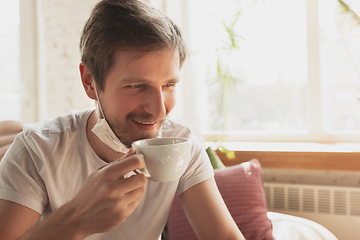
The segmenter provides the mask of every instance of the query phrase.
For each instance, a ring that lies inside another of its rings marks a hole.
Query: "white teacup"
[[[139,171],[143,173],[153,181],[158,182],[166,182],[173,181],[179,179],[184,172],[188,165],[191,157],[190,150],[190,140],[186,138],[178,137],[168,137],[164,138],[156,138],[140,140],[133,142],[132,145],[135,149],[137,154],[142,154],[144,158],[146,167]]]

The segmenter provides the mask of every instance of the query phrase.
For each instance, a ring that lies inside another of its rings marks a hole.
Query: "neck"
[[[116,160],[125,155],[123,154],[115,151],[101,141],[91,130],[97,122],[97,117],[95,112],[94,110],[89,117],[86,128],[87,137],[91,147],[98,156],[100,158],[104,161],[107,162],[111,162]]]

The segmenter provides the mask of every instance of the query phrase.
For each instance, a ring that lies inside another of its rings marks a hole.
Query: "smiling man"
[[[25,126],[23,131],[18,136],[0,164],[0,240],[27,239],[44,239],[139,240],[158,240],[166,223],[174,195],[179,194],[189,221],[200,239],[244,239],[230,215],[218,191],[214,180],[212,168],[204,150],[187,127],[166,118],[175,105],[175,90],[179,80],[179,73],[186,56],[186,52],[180,31],[170,19],[148,5],[136,0],[102,0],[95,6],[82,34],[80,44],[82,59],[79,68],[82,82],[87,96],[97,102],[97,108],[78,111],[49,120]],[[183,175],[175,181],[158,183],[149,180],[142,174],[133,172],[145,166],[144,159],[131,148],[132,142],[142,138],[171,137],[188,137],[192,141],[190,163]]]

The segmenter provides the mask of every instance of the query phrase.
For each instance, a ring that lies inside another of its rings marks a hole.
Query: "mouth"
[[[140,133],[141,132],[144,134],[153,134],[158,132],[161,126],[167,117],[165,116],[161,118],[157,118],[153,116],[148,115],[132,114],[134,115],[130,115],[127,117],[128,121],[132,123],[133,124],[129,125],[134,130]]]
[[[134,120],[132,121],[138,124],[148,125],[152,125],[156,124],[156,121],[140,121]]]
[[[137,120],[133,119],[132,122],[134,123],[134,127],[138,130],[144,132],[152,132],[158,129],[158,122],[156,121],[150,120]]]

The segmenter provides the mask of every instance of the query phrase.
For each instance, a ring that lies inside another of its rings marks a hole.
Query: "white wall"
[[[20,0],[21,32],[22,71],[23,91],[23,120],[27,122],[33,122],[66,113],[72,110],[88,108],[94,106],[93,102],[89,100],[84,91],[80,80],[78,68],[80,61],[79,41],[81,32],[85,22],[89,16],[92,8],[98,0]]]
[[[69,112],[70,110],[86,108],[93,105],[85,94],[80,80],[78,68],[80,61],[79,41],[82,29],[86,20],[93,6],[98,0],[50,0],[41,0],[40,8],[43,12],[42,17],[44,30],[43,34],[45,42],[44,48],[45,57],[43,62],[45,72],[47,99],[47,116],[51,117]]]

